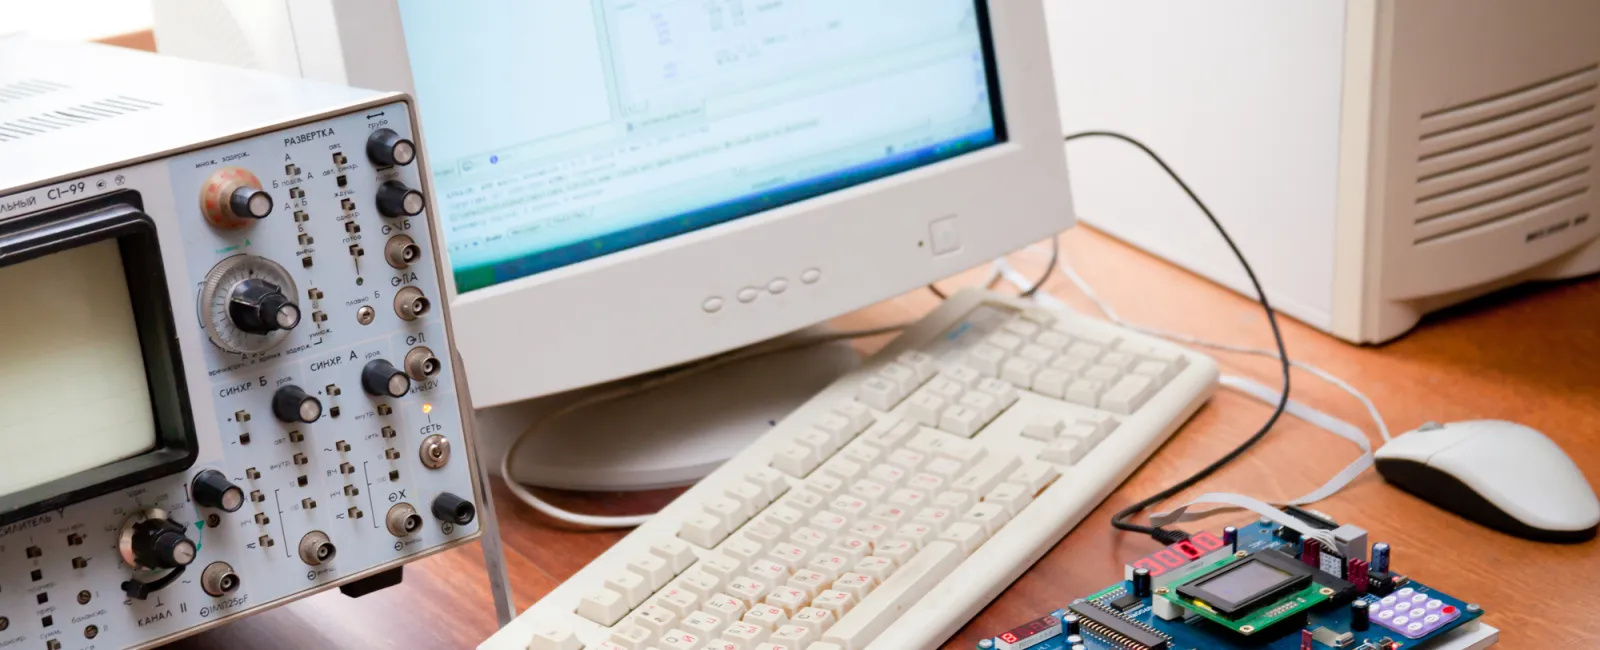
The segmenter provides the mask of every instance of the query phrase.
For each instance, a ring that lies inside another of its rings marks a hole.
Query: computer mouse
[[[1386,481],[1437,506],[1488,527],[1522,538],[1544,542],[1575,543],[1593,539],[1600,528],[1600,500],[1575,463],[1553,441],[1537,430],[1513,422],[1497,420],[1480,420],[1442,424],[1430,423],[1394,439],[1375,452],[1377,470]]]

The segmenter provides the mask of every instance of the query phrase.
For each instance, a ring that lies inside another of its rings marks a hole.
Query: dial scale
[[[150,147],[149,153],[82,165],[80,174],[10,185],[0,162],[0,227],[10,219],[91,205],[132,212],[152,224],[165,296],[134,295],[134,303],[167,303],[180,378],[169,388],[182,397],[195,443],[184,466],[96,495],[63,494],[24,515],[0,507],[0,649],[56,650],[152,647],[335,586],[375,584],[405,563],[480,537],[482,497],[459,367],[452,352],[439,245],[429,209],[387,217],[379,206],[380,188],[402,186],[429,201],[409,97],[250,75],[252,105],[231,123],[251,124]],[[175,122],[217,124],[182,114],[180,101],[165,97]],[[196,66],[184,74],[230,78],[246,73]],[[137,78],[138,63],[108,62],[108,73]],[[385,246],[393,238],[406,254],[386,261]],[[86,191],[71,197],[55,189],[82,186]]]

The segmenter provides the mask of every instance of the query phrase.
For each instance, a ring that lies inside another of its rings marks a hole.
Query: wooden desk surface
[[[1284,323],[1290,356],[1322,366],[1370,394],[1397,434],[1425,422],[1504,417],[1543,430],[1567,450],[1592,479],[1600,475],[1600,282],[1590,280],[1518,290],[1438,315],[1401,340],[1375,349],[1350,346],[1289,320]],[[1506,648],[1600,647],[1600,629],[1590,623],[1600,603],[1600,543],[1560,547],[1521,541],[1475,526],[1386,485],[1370,472],[1343,493],[1316,506],[1343,521],[1358,523],[1394,547],[1395,568],[1485,607]],[[293,648],[473,648],[497,629],[480,551],[475,544],[409,566],[404,585],[357,600],[330,592],[179,643],[174,648],[249,650]],[[1269,408],[1223,389],[1207,406],[1102,506],[946,645],[961,649],[1119,579],[1124,563],[1159,547],[1146,537],[1117,533],[1107,525],[1112,512],[1209,462],[1253,433]],[[1271,339],[1257,305],[1085,228],[1064,236],[1064,249],[1101,293],[1129,320],[1225,341],[1268,346]],[[1223,490],[1280,499],[1306,492],[1357,456],[1355,447],[1289,417],[1259,446],[1194,492]],[[496,487],[518,606],[525,608],[623,536],[623,532],[576,532],[555,527]],[[555,495],[557,502],[594,513],[648,512],[672,498],[672,491],[629,495]],[[1345,393],[1297,373],[1295,397],[1371,430],[1365,411]],[[857,327],[915,317],[936,306],[928,292],[915,292],[841,319],[843,326]],[[1224,370],[1273,385],[1277,374],[1270,360],[1220,356]],[[1048,285],[1053,293],[1091,314],[1093,308],[1059,275]],[[1042,260],[1022,252],[1017,265],[1029,274],[1041,268]],[[1240,521],[1238,516],[1203,522],[1209,529]],[[865,351],[884,344],[875,340],[861,342]]]

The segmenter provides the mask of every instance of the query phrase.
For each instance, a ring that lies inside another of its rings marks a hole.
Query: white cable
[[[908,327],[909,322],[885,327],[784,339],[750,347],[639,381],[589,396],[564,406],[550,414],[532,422],[512,442],[500,461],[501,474],[512,494],[525,504],[553,519],[582,527],[603,529],[637,527],[649,521],[653,514],[618,516],[591,515],[569,511],[543,500],[512,478],[510,468],[511,460],[525,441],[538,431],[561,418],[583,409],[658,388],[729,364],[771,354],[804,348],[836,341],[868,337],[897,332]]]
[[[1199,519],[1217,510],[1202,512],[1188,512],[1191,506],[1201,504],[1225,504],[1230,507],[1249,510],[1291,529],[1299,532],[1305,537],[1317,540],[1325,548],[1334,549],[1342,555],[1347,555],[1346,551],[1337,541],[1330,531],[1313,526],[1281,510],[1273,505],[1248,496],[1228,493],[1206,493],[1171,511],[1152,514],[1150,518],[1152,525],[1162,527],[1172,524]]]

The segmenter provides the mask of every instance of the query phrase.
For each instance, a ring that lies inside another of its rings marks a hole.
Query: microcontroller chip
[[[1130,594],[1125,594],[1111,601],[1107,604],[1118,612],[1127,612],[1138,607],[1142,601]]]

